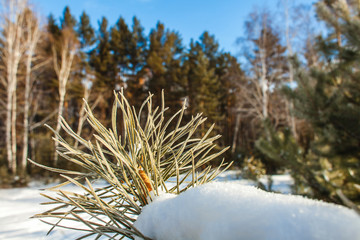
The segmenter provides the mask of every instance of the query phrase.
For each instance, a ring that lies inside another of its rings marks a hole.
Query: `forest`
[[[160,106],[162,89],[164,93],[167,117],[172,117],[185,103],[184,122],[188,121],[199,112],[208,119],[198,133],[200,138],[215,123],[212,133],[221,135],[216,148],[230,147],[224,156],[227,162],[233,161],[233,167],[242,170],[242,176],[256,180],[261,176],[282,173],[289,173],[294,180],[293,193],[340,204],[360,204],[360,2],[353,0],[320,0],[312,6],[297,5],[285,0],[279,1],[278,10],[254,9],[244,21],[245,31],[237,40],[239,54],[222,51],[214,35],[206,31],[188,44],[183,43],[180,32],[166,28],[166,23],[158,22],[147,35],[138,17],[134,16],[131,23],[126,22],[120,12],[118,21],[111,26],[105,16],[98,21],[98,26],[91,26],[89,15],[84,11],[78,20],[66,6],[59,20],[50,14],[45,23],[41,23],[39,14],[33,10],[26,0],[9,0],[3,2],[0,20],[0,116],[0,187],[24,186],[32,179],[56,177],[50,173],[29,163],[27,159],[52,167],[71,169],[76,167],[57,154],[58,142],[51,140],[54,134],[45,124],[61,134],[61,117],[65,119],[76,133],[87,139],[94,133],[86,120],[85,99],[101,124],[110,127],[115,92],[123,91],[125,96],[137,110],[149,93],[154,94],[153,106]],[[271,191],[271,177],[267,184],[261,188]]]

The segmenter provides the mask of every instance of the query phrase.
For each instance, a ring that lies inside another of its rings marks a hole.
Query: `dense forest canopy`
[[[113,92],[123,90],[128,100],[137,110],[150,91],[154,94],[153,105],[161,105],[161,91],[164,90],[168,117],[173,115],[186,102],[185,121],[200,112],[207,118],[207,123],[200,129],[199,138],[215,123],[213,134],[221,134],[222,138],[218,142],[219,147],[230,146],[225,159],[235,162],[235,166],[242,169],[243,176],[257,179],[260,175],[287,172],[294,178],[293,192],[333,202],[343,203],[344,199],[350,202],[360,203],[360,103],[359,66],[360,46],[359,1],[345,0],[321,0],[314,4],[316,19],[309,10],[312,6],[298,5],[286,0],[279,1],[276,13],[265,9],[255,9],[244,21],[244,33],[237,39],[240,55],[223,51],[213,34],[206,31],[186,45],[181,38],[181,33],[166,27],[166,23],[158,22],[147,35],[137,15],[128,23],[120,16],[112,26],[105,17],[99,20],[97,26],[92,26],[89,15],[84,11],[78,19],[72,13],[70,7],[65,7],[59,20],[52,15],[48,16],[46,24],[41,25],[38,17],[26,0],[2,1],[0,45],[0,74],[1,78],[0,103],[0,132],[0,186],[10,186],[24,184],[32,178],[47,176],[45,172],[27,162],[28,158],[45,165],[66,168],[74,167],[55,152],[59,145],[50,141],[52,134],[44,124],[61,133],[61,117],[65,118],[71,128],[87,139],[92,133],[87,121],[83,98],[87,101],[97,118],[106,126],[110,126],[114,96]],[[317,24],[324,24],[325,34],[320,32]],[[261,186],[271,192],[271,180],[267,186]]]

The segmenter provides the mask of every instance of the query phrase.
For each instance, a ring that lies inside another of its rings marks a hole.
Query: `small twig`
[[[339,197],[343,202],[344,204],[350,208],[352,208],[360,217],[360,208],[354,203],[346,197],[340,189],[337,189],[336,192]]]

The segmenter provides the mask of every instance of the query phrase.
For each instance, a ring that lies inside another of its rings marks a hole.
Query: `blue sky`
[[[110,25],[114,24],[120,16],[123,16],[127,23],[131,26],[131,18],[136,15],[145,29],[146,35],[160,20],[167,28],[178,31],[181,34],[184,44],[188,44],[191,38],[196,39],[206,30],[215,35],[216,38],[223,50],[232,52],[234,54],[239,51],[239,47],[235,43],[237,38],[243,34],[243,24],[249,13],[256,8],[270,8],[275,10],[278,0],[31,0],[37,10],[45,17],[52,13],[57,19],[61,16],[65,6],[69,6],[72,13],[78,18],[84,9],[90,17],[93,27],[98,28],[97,22],[104,16],[109,20]],[[311,4],[316,0],[297,0],[297,3]]]

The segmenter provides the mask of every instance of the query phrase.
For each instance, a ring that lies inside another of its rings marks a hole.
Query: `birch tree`
[[[283,81],[286,65],[286,59],[284,55],[286,48],[280,44],[280,35],[275,31],[271,21],[271,17],[269,13],[265,11],[261,12],[253,12],[246,24],[247,41],[251,43],[250,51],[246,52],[247,59],[250,65],[249,70],[249,83],[247,87],[243,89],[242,93],[245,100],[245,104],[251,107],[249,111],[253,112],[258,119],[263,120],[270,118],[277,118],[278,112],[275,112],[270,115],[271,111],[276,110],[276,106],[271,106],[270,101],[271,96],[278,85]]]
[[[284,78],[287,66],[285,54],[286,48],[281,44],[279,32],[277,32],[272,21],[273,17],[267,10],[254,11],[249,15],[248,19],[245,23],[245,37],[238,40],[244,46],[243,53],[247,61],[245,67],[247,74],[246,79],[239,82],[239,90],[237,102],[237,116],[235,120],[233,140],[232,146],[235,150],[238,141],[242,141],[241,147],[251,148],[258,137],[262,128],[262,122],[267,119],[271,120],[275,126],[283,125],[286,120],[284,101],[277,90]],[[241,140],[238,135],[242,128]]]
[[[24,28],[23,29],[24,21],[24,11],[27,7],[27,0],[3,0],[1,3],[2,7],[1,18],[1,27],[2,33],[1,40],[3,44],[3,48],[1,50],[1,59],[4,66],[5,77],[3,83],[6,90],[6,109],[5,130],[6,142],[7,160],[9,169],[12,173],[16,173],[17,167],[17,141],[16,125],[17,117],[17,99],[16,94],[18,78],[18,74],[20,62],[26,48],[27,47],[23,44]]]
[[[60,122],[61,117],[63,113],[64,107],[65,98],[67,89],[67,86],[74,63],[75,56],[79,48],[79,43],[74,30],[67,27],[62,29],[60,39],[53,39],[52,49],[53,57],[53,61],[54,69],[56,73],[58,82],[59,101],[57,122],[55,130],[59,132],[61,127]],[[57,165],[58,156],[55,151],[54,160],[54,164]],[[58,146],[57,138],[55,135],[55,150]]]
[[[289,5],[288,0],[282,0],[282,1],[284,8],[285,28],[285,34],[287,50],[287,55],[288,59],[287,60],[288,64],[289,80],[289,84],[293,86],[294,78],[294,68],[291,59],[292,55],[293,57],[292,42],[292,37],[290,26],[289,11]],[[286,100],[286,103],[288,111],[288,121],[292,131],[293,136],[297,139],[297,135],[295,118],[294,117],[291,113],[293,110],[293,103]]]
[[[78,127],[76,133],[76,134],[81,135],[82,130],[85,122],[88,116],[88,115],[85,110],[86,108],[86,102],[89,102],[89,98],[91,94],[92,87],[95,76],[95,75],[90,73],[85,75],[85,77],[82,81],[83,88],[84,92],[83,97],[83,102],[80,109],[78,121]],[[95,100],[91,107],[91,110],[95,110],[94,109],[99,103],[101,99],[101,95],[99,95]],[[79,143],[78,139],[76,139],[74,145],[75,146],[77,147]]]
[[[25,39],[25,46],[27,47],[25,61],[25,70],[26,68],[25,77],[24,104],[24,118],[23,149],[21,164],[21,167],[24,172],[26,168],[27,159],[28,155],[29,135],[29,113],[31,101],[31,92],[34,82],[31,75],[33,67],[34,56],[36,48],[40,38],[41,32],[39,26],[39,21],[30,10],[27,10],[25,14],[25,20],[24,18],[26,32]]]
[[[297,4],[296,1],[282,0],[278,2],[280,3],[283,11],[283,17],[282,19],[285,24],[284,32],[284,36],[286,44],[287,51],[286,52],[287,57],[288,73],[288,83],[290,87],[295,87],[294,74],[294,68],[292,60],[291,60],[294,55],[293,49],[295,45],[295,49],[307,48],[304,54],[301,51],[296,52],[298,55],[303,54],[307,60],[307,55],[309,55],[311,59],[311,62],[316,62],[315,55],[310,52],[314,52],[314,41],[310,42],[308,41],[314,40],[314,37],[310,34],[312,26],[311,15],[310,17],[311,7],[309,6]],[[288,123],[291,129],[293,135],[296,139],[298,138],[297,127],[297,123],[295,118],[292,113],[293,111],[293,103],[286,100],[286,104],[288,109]],[[300,35],[305,36],[300,38]]]

